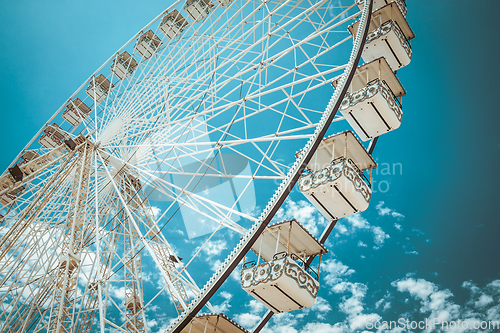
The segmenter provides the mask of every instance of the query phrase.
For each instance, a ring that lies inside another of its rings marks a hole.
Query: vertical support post
[[[205,325],[204,332],[205,333],[207,332],[208,321],[208,317],[207,317]]]
[[[292,225],[293,221],[291,220],[290,219],[289,233],[287,243],[287,255],[291,254],[290,253],[290,245],[291,233]]]
[[[322,253],[320,253],[318,266],[318,270],[317,272],[318,276],[318,280],[319,280],[320,268],[321,263]]]
[[[332,155],[331,159],[330,164],[335,160],[335,140],[332,140]]]
[[[347,153],[347,145],[348,141],[347,143],[348,139],[347,132],[345,132],[345,139],[344,154],[344,159],[347,160],[348,160]]]
[[[381,59],[379,59],[378,64],[378,77],[380,81],[381,79]]]
[[[96,243],[96,261],[100,264],[100,253],[101,241],[99,221],[99,206],[98,195],[97,162],[97,153],[95,150],[94,155],[94,178],[95,180],[94,185],[95,207]],[[102,280],[102,272],[99,266],[97,277],[97,290],[98,294],[99,314],[100,329],[101,333],[105,333],[104,316],[103,304],[101,278]],[[97,129],[97,119],[95,123]]]
[[[260,261],[261,255],[261,251],[264,235],[264,231],[261,235],[261,239],[259,247],[259,250],[257,262],[256,266],[258,266]]]
[[[278,233],[276,245],[275,254],[278,253],[279,243],[280,237],[281,227],[278,228]]]

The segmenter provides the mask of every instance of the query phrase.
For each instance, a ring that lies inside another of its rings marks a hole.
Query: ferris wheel
[[[148,332],[147,311],[157,306],[172,319],[167,332],[214,332],[247,332],[224,314],[217,314],[209,299],[241,263],[241,287],[270,310],[267,316],[312,306],[319,287],[317,273],[310,268],[314,259],[320,264],[326,238],[338,219],[367,209],[372,194],[367,174],[377,165],[370,155],[379,136],[398,128],[402,118],[401,96],[406,94],[395,73],[410,62],[413,33],[407,23],[405,1],[358,0],[348,6],[337,0],[178,0],[141,30],[90,77],[46,123],[0,177],[0,332]],[[297,220],[269,224],[297,182],[296,188],[331,222],[318,241]],[[161,289],[144,287],[151,275],[161,277]],[[210,250],[226,257],[225,261],[207,261]]]

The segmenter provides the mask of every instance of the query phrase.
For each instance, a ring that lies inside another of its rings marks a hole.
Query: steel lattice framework
[[[146,311],[167,293],[173,305],[164,311],[178,316],[167,330],[179,332],[203,306],[211,307],[209,299],[237,265],[288,195],[330,125],[346,126],[336,112],[359,60],[367,29],[360,29],[354,39],[347,31],[347,25],[360,18],[364,28],[372,6],[365,6],[362,14],[355,5],[343,6],[336,0],[284,1],[234,0],[215,2],[207,9],[206,17],[198,21],[189,17],[183,8],[193,1],[178,1],[158,16],[92,75],[62,106],[16,158],[0,179],[1,224],[0,232],[0,323],[2,332],[89,332],[95,329],[120,332],[146,332]],[[193,278],[188,272],[207,270],[201,253],[221,234],[234,242],[226,252],[227,258],[210,278]],[[182,262],[170,237],[177,231],[172,225],[178,220],[190,221],[186,228],[194,249]],[[145,259],[165,282],[161,290],[145,291]],[[137,66],[127,65],[127,75],[121,79],[111,70],[125,50],[137,61]],[[78,113],[79,125],[70,124],[63,115],[71,105],[78,107],[76,97],[91,108],[88,114]],[[182,32],[172,37],[161,23],[171,14],[185,17]],[[145,42],[154,52],[148,56],[138,51],[138,45]],[[43,136],[57,143],[51,148],[40,144]],[[161,213],[149,202],[163,202]],[[340,83],[335,90],[330,83],[339,75]],[[147,30],[154,32],[154,38],[143,39]],[[101,84],[103,74],[110,85]]]

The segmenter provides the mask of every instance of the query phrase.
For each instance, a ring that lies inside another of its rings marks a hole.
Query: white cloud
[[[158,325],[158,322],[154,319],[150,320],[146,320],[148,321],[146,323],[148,328],[150,328],[154,327]]]
[[[214,309],[217,313],[224,313],[228,311],[231,306],[229,303],[233,295],[226,291],[222,291],[219,295],[223,298],[224,298],[224,300],[221,304],[215,305],[213,305]]]
[[[385,240],[390,238],[390,236],[383,231],[379,226],[371,227],[374,234],[374,241],[379,247],[383,245],[385,241]]]
[[[117,287],[111,284],[110,283],[109,290],[109,294],[119,299],[124,301],[125,299],[125,287]]]
[[[335,325],[333,326],[327,323],[309,323],[305,325],[305,327],[299,332],[304,333],[340,333],[345,332],[344,327],[343,327],[339,325]]]
[[[213,272],[217,271],[222,264],[222,261],[218,259],[213,261],[212,262],[211,269]]]
[[[361,230],[369,231],[373,233],[374,241],[375,244],[374,249],[382,247],[385,242],[385,240],[391,238],[388,234],[384,232],[382,228],[378,226],[371,226],[369,222],[365,218],[361,216],[358,212],[357,214],[350,215],[342,219],[343,224],[339,223],[336,226],[337,238],[341,235],[349,235]],[[357,246],[362,246],[359,242]]]
[[[261,320],[261,316],[250,313],[243,313],[235,315],[235,320],[242,326],[248,329],[255,327],[257,323]]]
[[[260,302],[256,300],[251,300],[248,305],[249,308],[250,306],[250,312],[253,314],[260,314],[264,312],[267,308]]]
[[[313,205],[306,201],[302,200],[296,202],[290,199],[287,199],[282,207],[278,211],[274,219],[278,222],[285,220],[295,219],[303,225],[312,235],[316,236],[319,234],[319,230],[318,226],[325,226],[328,222],[322,215]]]
[[[399,220],[404,219],[404,215],[400,213],[399,213],[392,209],[387,207],[384,207],[385,202],[383,201],[381,201],[377,204],[376,209],[378,210],[378,214],[381,216],[384,216],[389,215]]]
[[[482,308],[490,304],[494,301],[492,296],[489,295],[483,294],[479,297],[479,300],[475,302],[475,306],[478,308]]]
[[[391,304],[389,300],[391,297],[389,293],[387,292],[385,296],[375,303],[375,308],[379,309],[380,307],[384,311],[390,308],[391,308]]]
[[[321,269],[324,274],[323,279],[328,285],[333,286],[337,283],[341,282],[346,276],[352,275],[355,271],[336,259],[332,259],[330,260],[326,260],[322,266]]]
[[[260,321],[264,313],[267,309],[262,303],[253,299],[245,306],[251,309],[249,313],[243,313],[235,315],[235,319],[239,324],[248,329],[254,328],[256,324]]]
[[[406,291],[410,293],[411,295],[423,300],[427,298],[430,294],[434,292],[437,287],[432,283],[423,279],[416,280],[412,278],[407,279],[398,281],[392,284],[397,287],[398,291],[402,292]]]
[[[151,206],[151,210],[156,220],[160,215],[161,213],[161,209],[160,208],[155,206]]]
[[[296,318],[302,318],[308,315],[312,312],[315,315],[316,319],[320,319],[321,320],[325,319],[325,314],[332,310],[331,306],[330,305],[327,300],[319,296],[316,299],[314,304],[309,308],[304,309],[298,313],[296,314]]]
[[[212,241],[207,243],[202,249],[203,252],[209,256],[213,256],[220,255],[222,251],[226,249],[227,245],[226,241],[222,240],[218,240],[216,241]]]
[[[403,292],[409,292],[411,296],[420,302],[420,312],[429,314],[427,319],[431,321],[438,320],[444,322],[456,321],[458,319],[468,319],[460,316],[461,312],[461,307],[450,300],[453,296],[450,290],[447,289],[441,290],[432,282],[421,279],[416,280],[412,277],[393,282],[393,285],[397,287],[398,291]],[[433,332],[432,327],[428,327],[424,332]]]
[[[496,290],[497,293],[500,292],[500,279],[496,280],[495,280],[488,284],[488,287]]]

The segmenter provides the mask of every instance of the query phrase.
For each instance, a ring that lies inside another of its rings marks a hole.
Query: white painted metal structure
[[[276,253],[287,252],[294,253],[304,260],[308,257],[318,254],[326,254],[327,252],[326,248],[317,241],[307,230],[307,229],[295,220],[285,221],[268,226],[260,235],[259,237],[252,247],[252,251],[259,255],[266,262],[271,261]]]
[[[73,126],[79,126],[83,120],[91,111],[90,107],[89,107],[83,102],[78,98],[72,101],[66,106],[66,110],[63,112],[62,117],[64,119]]]
[[[137,52],[141,55],[144,60],[150,58],[158,49],[161,43],[161,39],[150,29],[143,34],[139,38],[137,44],[135,48]]]
[[[217,314],[205,314],[197,316],[180,332],[184,333],[250,333],[248,331],[225,315],[221,313]]]
[[[287,312],[309,307],[314,304],[319,288],[318,273],[313,272],[316,276],[311,276],[307,270],[305,263],[307,257],[325,254],[328,250],[299,223],[295,220],[290,220],[268,226],[259,237],[251,249],[266,262],[259,265],[259,260],[255,266],[244,265],[241,271],[241,287],[275,313]]]
[[[92,79],[89,83],[89,85],[86,90],[87,95],[94,100],[96,104],[98,104],[104,101],[110,92],[112,90],[113,86],[107,78],[102,74],[98,74],[100,75]]]
[[[364,141],[377,137],[383,134],[396,129],[400,126],[403,114],[402,111],[401,99],[396,99],[405,95],[405,91],[395,74],[391,69],[384,58],[380,58],[361,66],[357,69],[350,86],[350,91],[344,98],[340,111],[359,137]],[[336,80],[332,83],[336,87]]]
[[[55,148],[59,145],[60,145],[65,136],[65,134],[63,130],[60,126],[55,123],[53,123],[45,128],[44,130],[44,134],[38,139],[39,143],[46,148]]]
[[[402,14],[406,17],[407,11],[406,4],[406,0],[374,0],[373,3],[373,10],[377,11],[376,10],[388,4],[388,3],[395,2],[399,8]],[[362,10],[364,7],[364,0],[356,0],[356,5]]]
[[[57,111],[11,163],[14,172],[5,171],[0,178],[0,212],[4,217],[0,230],[0,331],[25,332],[90,332],[95,322],[101,332],[146,332],[147,311],[160,298],[170,298],[175,306],[162,308],[173,320],[167,332],[180,332],[197,312],[210,305],[208,301],[264,229],[295,183],[331,123],[347,125],[336,113],[361,53],[362,28],[353,38],[347,31],[347,25],[361,16],[355,4],[339,7],[336,0],[296,1],[201,1],[210,8],[200,17],[187,10],[193,3],[179,0],[145,27],[94,73]],[[196,253],[182,253],[182,263],[168,238],[177,231],[172,225],[184,208],[194,220],[212,224],[205,236],[192,240],[198,245]],[[198,274],[194,279],[188,271],[210,271],[201,254],[219,235],[236,240],[226,252],[227,258],[210,279]],[[62,117],[66,106],[77,99],[93,110],[78,123],[75,117]],[[175,10],[183,15],[186,24],[172,34],[160,25],[163,18]],[[147,267],[164,280],[164,288],[158,291],[144,288],[143,271]],[[212,177],[234,189],[232,198],[210,194]],[[225,157],[232,154],[242,157],[248,162],[237,174],[229,173]],[[138,65],[132,72],[118,71],[114,66],[126,52]],[[167,201],[160,211],[151,206],[148,196]],[[247,213],[259,204],[266,208],[259,215]],[[332,90],[331,81],[343,72],[337,89]],[[362,27],[367,23],[367,9],[361,13]],[[303,150],[295,159],[290,151]],[[114,291],[124,290],[123,298]]]
[[[309,173],[301,177],[299,181],[299,189],[306,197],[328,220],[332,221],[367,209],[371,198],[372,192],[368,181],[364,179],[363,171],[376,168],[377,164],[367,152],[351,131],[347,131],[324,139],[308,165]]]
[[[159,27],[160,31],[168,38],[172,41],[176,36],[180,35],[185,28],[188,24],[188,21],[184,19],[181,13],[175,9],[163,17]]]
[[[123,51],[114,61],[110,69],[121,81],[127,76],[132,74],[138,65],[138,63],[127,51]]]
[[[198,22],[202,20],[208,16],[210,12],[211,7],[213,7],[213,5],[210,0],[187,0],[184,8],[185,10],[188,14],[190,18],[196,22]]]
[[[411,46],[409,41],[415,37],[405,17],[402,6],[400,1],[393,1],[373,12],[368,35],[362,55],[363,61],[368,62],[381,57],[385,57],[390,67],[395,71],[409,64],[411,60],[412,53]],[[359,22],[357,22],[348,28],[354,36],[357,31]]]

